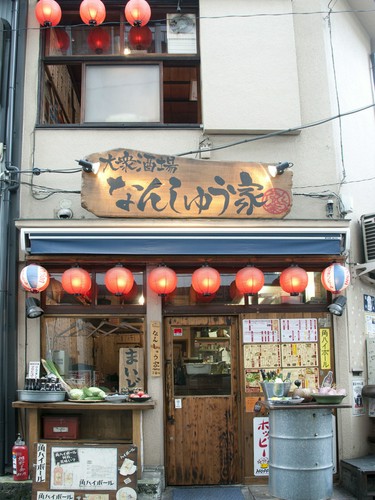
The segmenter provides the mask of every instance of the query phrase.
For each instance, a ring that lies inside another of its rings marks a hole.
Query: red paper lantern
[[[217,270],[206,265],[198,269],[193,273],[192,278],[192,286],[197,293],[206,296],[216,293],[220,286],[221,280],[219,272]]]
[[[328,291],[334,294],[338,294],[347,287],[350,283],[350,274],[348,269],[344,266],[338,263],[334,263],[323,270],[321,277],[321,281],[324,288]]]
[[[175,271],[165,266],[161,266],[152,270],[149,275],[148,282],[151,289],[156,293],[161,296],[165,296],[173,292],[176,288],[178,279]]]
[[[235,281],[237,289],[241,294],[248,295],[252,296],[259,292],[263,286],[265,280],[263,272],[257,268],[252,266],[247,266],[237,272]]]
[[[280,286],[284,291],[288,293],[292,296],[296,296],[300,293],[304,291],[307,286],[308,282],[308,277],[307,272],[303,269],[296,265],[293,265],[283,271],[280,276]]]
[[[68,33],[62,28],[56,28],[55,27],[54,32],[56,36],[56,43],[57,47],[61,52],[65,53],[68,49],[70,45],[70,38]]]
[[[102,24],[105,19],[106,15],[106,10],[104,5],[101,0],[83,0],[80,6],[80,16],[82,20],[85,24],[92,25],[98,25]]]
[[[110,269],[106,272],[104,280],[105,281],[105,285],[109,292],[113,293],[117,296],[126,295],[132,290],[134,282],[134,278],[132,272],[128,269],[120,265]]]
[[[151,29],[147,26],[137,27],[139,26],[134,26],[130,29],[128,37],[130,48],[134,50],[146,50],[151,46],[153,37]]]
[[[35,264],[31,264],[22,269],[20,276],[20,281],[23,288],[27,291],[34,293],[38,293],[44,291],[48,286],[50,282],[50,278],[49,274],[47,270],[41,266]]]
[[[104,29],[100,27],[96,27],[91,30],[88,36],[87,41],[89,46],[95,53],[100,54],[109,49],[110,45],[110,41],[111,41],[109,33]]]
[[[125,7],[125,16],[127,20],[132,26],[136,26],[140,27],[146,25],[150,19],[151,15],[151,9],[149,5],[146,0],[129,0]]]
[[[35,8],[35,14],[38,21],[40,25],[46,27],[55,26],[59,23],[61,19],[62,13],[61,9],[58,3],[54,0],[39,0]]]
[[[75,295],[87,295],[91,288],[91,278],[89,273],[85,270],[77,266],[70,269],[66,271],[62,274],[62,285],[65,291],[70,294]]]

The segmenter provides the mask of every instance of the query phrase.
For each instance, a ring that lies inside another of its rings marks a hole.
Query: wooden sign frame
[[[32,488],[32,500],[73,500],[80,497],[89,500],[120,500],[137,498],[137,447],[132,444],[96,444],[89,445],[72,441],[54,442],[49,443],[45,442],[35,443],[34,448],[34,464]]]
[[[200,160],[170,155],[163,155],[122,148],[88,155],[87,161],[100,165],[97,173],[83,171],[82,176],[81,204],[84,208],[99,217],[146,218],[240,218],[244,219],[257,218],[283,219],[290,211],[292,206],[292,172],[289,168],[281,175],[272,178],[268,170],[268,164],[255,162],[225,162]]]

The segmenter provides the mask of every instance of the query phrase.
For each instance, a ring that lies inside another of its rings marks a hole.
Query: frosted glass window
[[[121,122],[125,123],[134,122],[161,122],[160,87],[160,65],[98,66],[86,66],[85,105],[85,122]]]

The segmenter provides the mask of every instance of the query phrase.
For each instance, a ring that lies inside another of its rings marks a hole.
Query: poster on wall
[[[253,441],[254,445],[254,476],[260,476],[267,477],[269,474],[269,418],[265,416],[261,417],[254,417],[253,422],[253,433],[254,437]]]
[[[32,485],[33,499],[42,500],[67,500],[81,498],[88,500],[137,500],[137,447],[131,444],[125,445],[81,445],[74,442],[65,442],[64,445],[45,443],[36,443],[35,452],[35,472]]]
[[[318,348],[317,343],[287,343],[281,345],[282,353],[282,366],[290,368],[294,367],[311,366],[318,366]]]
[[[318,338],[317,333],[317,322],[316,318],[305,318],[295,319],[290,318],[288,319],[280,319],[281,327],[281,340],[284,342],[317,342]]]
[[[281,360],[280,345],[260,344],[249,344],[244,346],[244,367],[248,369],[253,368],[258,368],[256,369],[265,368],[277,368],[281,367]]]
[[[363,402],[362,394],[362,390],[364,385],[364,379],[361,378],[353,380],[352,385],[352,399],[353,397],[352,404],[352,415],[355,416],[361,416],[365,415],[365,408]]]
[[[280,341],[279,319],[243,319],[243,343],[272,343]]]
[[[366,328],[366,332],[370,339],[371,338],[375,338],[375,314],[365,314],[365,320]]]

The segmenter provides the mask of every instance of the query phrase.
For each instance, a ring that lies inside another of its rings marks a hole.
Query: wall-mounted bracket
[[[353,278],[357,278],[358,277],[362,280],[368,284],[375,285],[375,279],[370,276],[369,277],[369,273],[375,272],[375,261],[372,262],[371,262],[360,264],[356,264],[352,267],[353,273]]]

